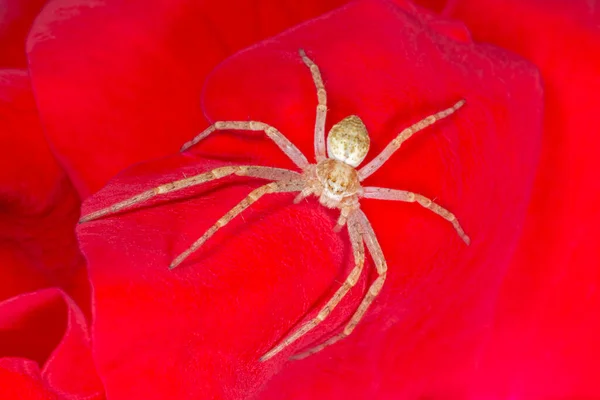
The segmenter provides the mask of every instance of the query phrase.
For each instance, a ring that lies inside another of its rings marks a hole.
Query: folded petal
[[[15,400],[57,400],[61,398],[58,395],[48,390],[41,378],[38,365],[34,361],[21,358],[12,358],[6,357],[0,359],[0,392],[5,400]]]
[[[58,399],[100,399],[104,398],[102,385],[96,373],[91,354],[90,339],[84,315],[74,302],[59,289],[46,289],[21,295],[0,303],[0,384],[0,396],[4,399],[35,399],[39,398]]]
[[[0,70],[0,289],[0,301],[21,293],[47,286],[60,286],[73,295],[85,310],[89,296],[83,261],[73,230],[79,214],[79,199],[67,176],[55,160],[43,136],[27,73],[22,70]]]

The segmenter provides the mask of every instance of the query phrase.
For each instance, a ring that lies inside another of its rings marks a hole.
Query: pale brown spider
[[[402,131],[377,157],[360,169],[356,169],[365,158],[369,149],[370,140],[365,126],[358,116],[352,115],[333,125],[327,136],[327,158],[325,145],[326,93],[318,66],[300,49],[300,56],[311,72],[318,96],[314,140],[316,164],[310,164],[298,148],[276,129],[262,122],[254,121],[222,121],[216,122],[183,146],[181,152],[186,150],[217,130],[239,130],[264,131],[291,160],[297,165],[301,172],[278,168],[259,166],[224,166],[202,174],[164,184],[82,217],[80,223],[96,219],[159,195],[232,175],[246,176],[273,181],[256,189],[220,219],[201,237],[171,262],[170,269],[175,268],[217,231],[264,195],[285,192],[299,192],[293,203],[297,203],[307,196],[315,195],[323,206],[341,211],[335,228],[337,232],[346,224],[353,252],[355,266],[343,284],[314,318],[286,337],[259,359],[266,361],[319,325],[334,309],[358,281],[365,261],[365,243],[374,261],[378,276],[371,284],[364,298],[342,332],[323,343],[293,357],[297,359],[306,357],[347,336],[351,333],[382,288],[386,277],[387,265],[382,251],[370,222],[360,207],[359,199],[364,198],[410,202],[416,202],[451,222],[460,237],[466,244],[470,242],[454,215],[425,196],[408,191],[375,187],[362,187],[361,182],[378,170],[403,143],[415,133],[452,114],[465,103],[462,99],[449,108],[429,116]]]

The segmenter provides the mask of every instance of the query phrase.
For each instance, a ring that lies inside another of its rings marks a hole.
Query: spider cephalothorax
[[[366,246],[374,261],[378,276],[371,284],[363,300],[341,333],[321,344],[293,357],[301,358],[314,353],[350,334],[380,291],[386,278],[387,266],[383,253],[369,220],[360,208],[360,199],[373,199],[410,202],[416,202],[452,223],[459,236],[469,245],[469,240],[454,215],[425,196],[408,191],[375,187],[363,187],[361,183],[384,164],[401,145],[416,132],[453,113],[465,103],[462,99],[453,106],[429,116],[402,131],[382,152],[366,165],[356,170],[368,153],[370,141],[366,127],[358,116],[352,115],[332,126],[327,137],[327,158],[325,144],[325,123],[327,111],[327,97],[319,67],[300,50],[301,59],[311,71],[318,98],[314,137],[316,164],[311,164],[298,148],[274,127],[258,121],[220,121],[213,124],[182,147],[184,151],[217,130],[241,130],[264,131],[296,165],[300,171],[260,166],[227,166],[158,186],[115,204],[82,217],[80,223],[102,217],[158,195],[232,175],[246,176],[272,181],[254,190],[243,200],[221,218],[200,238],[173,260],[169,268],[176,267],[218,230],[266,194],[290,192],[298,192],[295,203],[308,196],[316,196],[324,207],[341,210],[335,229],[339,230],[346,225],[352,248],[355,266],[342,285],[314,318],[304,324],[277,344],[261,357],[261,362],[269,359],[313,329],[325,319],[358,281],[364,265]]]
[[[323,187],[322,195],[326,197],[328,201],[339,202],[344,198],[356,194],[361,188],[357,171],[349,165],[337,160],[328,159],[320,162],[316,168],[316,174],[319,181]],[[327,204],[322,201],[323,206]]]

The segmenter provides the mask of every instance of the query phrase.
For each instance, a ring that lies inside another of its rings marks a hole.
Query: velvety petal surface
[[[195,134],[206,122],[199,106],[201,88],[208,73],[227,56],[244,47],[344,3],[340,0],[298,2],[245,0],[233,2],[209,1],[145,1],[55,0],[49,2],[37,19],[29,35],[28,57],[41,115],[48,137],[59,160],[84,198],[104,185],[110,177],[131,164],[177,151],[180,145]]]
[[[481,376],[473,381],[483,393],[491,391],[503,397],[532,398],[596,398],[600,396],[600,386],[597,379],[597,361],[600,356],[600,324],[596,313],[600,305],[600,269],[600,253],[597,246],[600,235],[600,213],[597,208],[600,197],[600,183],[598,179],[600,142],[600,116],[597,111],[600,94],[600,3],[596,1],[531,1],[458,0],[448,2],[444,14],[460,19],[468,25],[475,39],[492,43],[515,52],[539,66],[545,89],[544,131],[540,164],[522,238],[502,288],[498,304],[493,336],[487,346],[480,367]]]
[[[316,96],[309,72],[297,54],[302,47],[320,66],[329,95],[329,126],[351,113],[361,116],[373,140],[369,160],[405,127],[464,98],[468,104],[453,116],[416,135],[380,170],[364,183],[424,193],[455,213],[473,240],[467,248],[448,223],[417,205],[363,200],[363,207],[378,235],[389,266],[388,282],[368,314],[349,338],[305,360],[287,363],[288,356],[331,335],[352,314],[374,273],[371,261],[360,283],[319,328],[266,364],[257,359],[304,319],[312,317],[343,280],[353,263],[346,233],[333,233],[337,213],[323,208],[313,198],[293,206],[291,193],[266,197],[219,232],[177,270],[169,271],[167,265],[260,182],[232,178],[160,197],[123,213],[81,225],[77,233],[89,264],[95,304],[94,352],[109,398],[245,398],[253,394],[262,398],[393,398],[466,394],[465,383],[472,378],[482,345],[486,342],[501,281],[520,235],[533,180],[539,148],[542,92],[536,69],[525,60],[493,46],[472,44],[464,27],[411,6],[379,1],[357,1],[235,55],[217,67],[209,76],[202,97],[202,108],[209,122],[221,119],[263,120],[283,131],[311,159]],[[215,133],[191,151],[128,168],[85,204],[83,215],[158,185],[232,163],[293,167],[261,133]]]

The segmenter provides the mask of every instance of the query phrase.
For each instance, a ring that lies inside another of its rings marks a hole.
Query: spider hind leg
[[[329,346],[350,335],[355,328],[362,319],[368,309],[382,289],[386,278],[387,266],[384,256],[373,229],[365,214],[361,210],[357,210],[350,216],[356,218],[364,240],[373,259],[379,275],[371,284],[365,296],[345,327],[342,332],[336,335],[319,345],[312,347],[307,350],[295,355],[290,359],[302,359],[316,353]]]
[[[259,359],[265,361],[271,358],[315,328],[329,316],[329,315],[356,284],[363,271],[365,256],[364,243],[358,227],[358,221],[350,216],[347,224],[349,236],[353,251],[355,266],[342,285],[322,308],[314,318],[304,324],[290,335],[286,337]]]
[[[174,259],[168,269],[173,269],[180,265],[185,259],[200,247],[221,228],[227,224],[251,205],[260,199],[263,195],[270,194],[300,191],[304,186],[304,182],[300,180],[282,180],[269,183],[256,189],[251,192],[239,203],[235,206],[222,217],[212,226],[197,240],[187,249]]]

